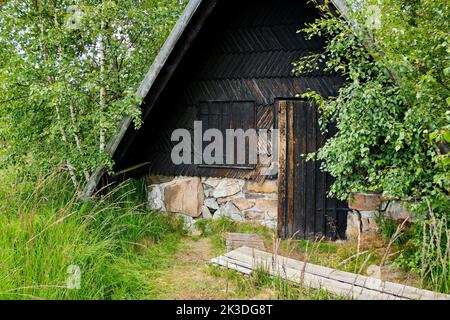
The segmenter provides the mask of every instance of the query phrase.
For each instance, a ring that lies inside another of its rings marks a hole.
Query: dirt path
[[[202,238],[196,241],[187,239],[183,249],[179,252],[175,258],[174,265],[155,280],[161,291],[157,298],[160,299],[178,299],[197,300],[220,299],[233,298],[234,292],[229,286],[225,278],[212,276],[205,262],[214,257],[213,248],[208,238]]]
[[[156,277],[152,279],[154,290],[150,299],[187,300],[235,299],[272,299],[276,298],[276,293],[270,288],[257,289],[244,277],[240,277],[238,282],[232,274],[225,275],[214,270],[207,265],[207,261],[218,255],[217,251],[211,243],[211,238],[201,238],[197,240],[185,237],[184,242],[179,251],[173,259],[173,263],[171,267],[160,271]],[[324,265],[329,264],[331,260],[342,261],[349,253],[347,252],[352,244],[333,244],[326,245],[326,248],[315,248],[315,252],[308,254],[317,257],[313,263]],[[383,280],[387,280],[409,284],[407,280],[399,281],[399,273],[390,270],[383,275]],[[323,299],[325,296],[313,296],[312,294],[310,298],[319,299]],[[295,257],[297,252],[289,251],[291,256]],[[302,249],[298,247],[298,254],[303,253]],[[308,298],[308,292],[306,296]]]

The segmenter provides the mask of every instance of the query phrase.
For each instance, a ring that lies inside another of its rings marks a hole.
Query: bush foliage
[[[68,171],[74,184],[82,187],[91,172],[101,166],[111,167],[107,144],[111,136],[116,133],[117,126],[124,116],[132,116],[138,127],[140,123],[140,100],[135,93],[161,46],[184,6],[185,2],[176,0],[132,0],[102,1],[90,0],[24,1],[10,0],[0,4],[0,165],[7,166],[19,164],[23,171],[52,171],[59,165]]]
[[[387,198],[408,201],[416,214],[419,227],[412,237],[413,253],[402,257],[410,267],[423,271],[438,289],[447,290],[450,269],[446,266],[450,260],[448,220],[450,216],[450,160],[449,155],[450,129],[450,50],[449,41],[450,21],[448,17],[450,2],[443,0],[430,1],[412,0],[367,0],[363,1],[349,1],[349,11],[346,17],[334,14],[328,10],[328,4],[315,3],[322,12],[321,17],[301,30],[309,37],[323,36],[327,39],[324,52],[308,56],[295,63],[297,74],[304,74],[324,64],[327,71],[341,73],[346,80],[337,97],[322,97],[313,91],[303,94],[303,98],[314,99],[321,111],[321,121],[324,131],[330,121],[335,122],[339,132],[317,153],[317,158],[323,161],[323,168],[336,178],[330,193],[344,199],[352,192],[381,191]],[[422,249],[425,242],[428,250]],[[443,285],[442,279],[447,279]]]

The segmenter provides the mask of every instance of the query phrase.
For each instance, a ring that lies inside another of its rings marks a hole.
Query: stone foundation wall
[[[188,226],[193,226],[197,219],[216,219],[223,216],[235,221],[250,221],[262,224],[270,228],[276,229],[277,225],[278,190],[276,180],[270,180],[260,183],[238,179],[222,178],[181,177],[147,176],[147,196],[149,208],[178,214],[182,216]],[[348,239],[356,239],[359,235],[364,236],[378,232],[377,218],[381,215],[386,219],[395,220],[401,222],[407,219],[412,221],[412,214],[399,202],[387,202],[380,197],[372,194],[361,194],[348,203],[350,208],[347,217],[347,226],[346,235]]]
[[[347,219],[347,226],[346,233],[347,239],[357,239],[359,235],[363,237],[379,232],[379,227],[377,223],[379,217],[380,218],[395,221],[402,223],[405,219],[409,222],[413,222],[413,216],[411,212],[407,210],[405,206],[398,202],[392,201],[386,201],[381,198],[378,202],[373,200],[373,195],[366,196],[362,195],[359,195],[357,201],[350,201],[349,206],[351,210],[348,212]]]
[[[196,219],[209,218],[216,219],[223,216],[236,221],[252,221],[275,229],[277,225],[277,205],[278,201],[277,188],[277,181],[270,180],[260,183],[238,179],[220,178],[174,177],[148,176],[147,181],[148,206],[152,209],[175,213],[182,214],[187,222],[192,224]]]

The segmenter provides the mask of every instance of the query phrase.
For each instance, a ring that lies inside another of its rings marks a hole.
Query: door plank
[[[286,101],[280,101],[278,105],[278,124],[279,132],[278,155],[278,218],[277,227],[278,235],[283,238],[287,237],[286,219],[285,218],[286,214],[285,210],[286,188],[286,134]]]
[[[294,146],[295,142],[294,139],[295,135],[294,126],[294,105],[292,101],[290,101],[287,106],[288,106],[287,116],[288,126],[287,134],[288,140],[288,154],[287,156],[288,160],[287,169],[288,167],[287,178],[287,215],[288,229],[288,233],[293,235],[298,231],[293,229],[295,225],[294,204],[294,170],[296,170],[294,163]]]

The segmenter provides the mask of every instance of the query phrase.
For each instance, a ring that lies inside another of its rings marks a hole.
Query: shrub
[[[326,72],[340,73],[346,80],[337,97],[322,97],[314,92],[301,93],[303,98],[313,100],[320,108],[322,128],[325,132],[330,121],[335,123],[338,131],[316,154],[309,156],[323,161],[322,167],[336,179],[329,193],[343,199],[351,192],[382,191],[385,197],[393,199],[413,200],[419,204],[412,208],[416,215],[418,227],[411,230],[409,248],[414,253],[401,256],[404,265],[412,266],[422,273],[425,282],[431,283],[435,289],[448,291],[448,222],[450,214],[450,161],[449,152],[450,134],[449,90],[450,62],[448,51],[448,36],[450,28],[448,17],[449,1],[372,0],[350,1],[346,19],[328,10],[328,1],[322,4],[315,0],[322,16],[302,30],[308,38],[320,36],[327,38],[323,52],[317,53],[304,57],[294,64],[298,75],[306,75],[311,71],[324,65]],[[380,23],[370,24],[375,19]]]

